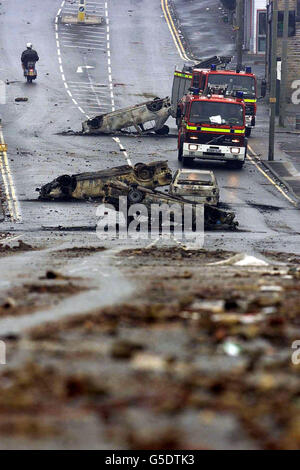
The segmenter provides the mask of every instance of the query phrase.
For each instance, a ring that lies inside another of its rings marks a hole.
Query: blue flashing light
[[[249,66],[248,65],[245,69],[245,71],[247,74],[251,74],[252,72],[252,68]]]
[[[245,94],[241,91],[237,91],[236,94],[236,98],[243,99],[244,95]]]
[[[216,71],[217,69],[217,68],[216,64],[211,64],[211,71]]]

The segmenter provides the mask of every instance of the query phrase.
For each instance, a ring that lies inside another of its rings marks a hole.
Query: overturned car
[[[123,182],[126,184],[134,184],[141,185],[146,188],[155,188],[159,186],[164,186],[170,184],[172,177],[172,173],[166,161],[158,161],[147,164],[143,163],[138,163],[133,167],[129,165],[124,165],[96,172],[83,173],[72,175],[62,175],[52,181],[37,189],[39,193],[39,199],[47,200],[56,199],[77,199],[82,200],[90,198],[104,198],[104,192],[103,187],[111,182]]]
[[[152,131],[160,135],[168,134],[170,128],[164,124],[171,114],[171,106],[170,97],[162,98],[158,98],[133,106],[125,108],[108,113],[99,115],[87,120],[82,123],[82,130],[84,134],[110,134],[119,131],[129,130],[131,127],[140,134]]]
[[[194,215],[197,207],[204,207],[204,229],[216,230],[220,229],[235,230],[239,223],[236,221],[234,212],[223,210],[211,205],[200,203],[167,193],[137,185],[129,185],[123,182],[112,182],[104,186],[105,197],[103,201],[113,206],[116,211],[122,211],[123,206],[120,207],[120,197],[125,196],[127,200],[126,206],[126,210],[136,204],[141,204],[146,207],[149,215],[149,224],[151,224],[152,211],[153,207],[164,205],[171,207],[175,207],[175,212],[174,217],[178,219],[178,212],[180,212],[179,217],[184,217],[184,211],[188,206]],[[128,214],[124,214],[129,222]],[[195,220],[193,216],[193,225]]]

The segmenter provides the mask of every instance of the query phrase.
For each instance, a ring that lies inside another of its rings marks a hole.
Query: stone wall
[[[290,98],[293,91],[291,85],[294,80],[300,80],[300,22],[296,22],[296,35],[288,38],[288,70],[287,97]],[[281,57],[282,51],[282,38],[278,38],[278,57]],[[296,0],[289,0],[289,10],[296,10]],[[284,12],[284,0],[278,0],[278,9]]]

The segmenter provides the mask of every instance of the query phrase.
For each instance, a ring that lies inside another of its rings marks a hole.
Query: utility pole
[[[237,23],[236,28],[237,32],[236,37],[236,44],[237,64],[237,69],[241,70],[242,69],[243,61],[243,53],[244,31],[244,0],[236,0],[236,21]]]
[[[273,0],[272,5],[272,27],[271,50],[271,60],[270,89],[270,96],[269,100],[270,104],[270,114],[269,137],[269,143],[268,160],[273,162],[274,158],[275,134],[276,101],[276,92],[277,70],[277,37],[278,15],[278,0]]]
[[[283,34],[282,44],[281,71],[281,77],[280,100],[279,123],[281,127],[285,127],[286,107],[286,95],[287,89],[286,91],[287,81],[287,62],[288,40],[289,18],[289,0],[285,0],[284,7],[284,11]]]

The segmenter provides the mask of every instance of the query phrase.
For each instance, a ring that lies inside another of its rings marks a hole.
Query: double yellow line
[[[9,213],[11,220],[16,222],[21,220],[21,218],[18,201],[17,200],[15,189],[7,155],[6,146],[1,125],[0,128],[0,170],[3,181],[4,189]]]
[[[161,6],[167,23],[172,36],[174,42],[180,56],[184,61],[190,61],[193,60],[189,58],[182,43],[181,39],[173,21],[172,16],[170,12],[168,1],[169,0],[161,0]]]
[[[248,145],[248,148],[251,152],[252,156],[251,157],[248,153],[247,157],[250,161],[259,171],[282,195],[293,205],[298,208],[298,202],[297,202],[293,199],[275,182],[258,164],[255,160],[255,158],[259,161],[261,160],[256,156],[254,151],[250,145]]]

